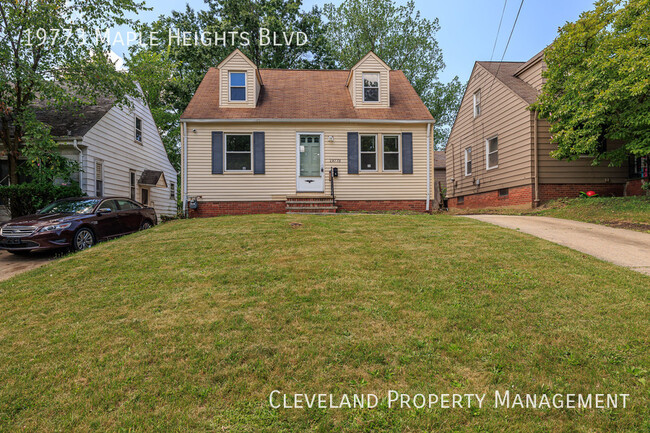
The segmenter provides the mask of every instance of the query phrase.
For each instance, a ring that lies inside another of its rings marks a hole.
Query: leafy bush
[[[54,201],[65,198],[84,196],[83,192],[77,183],[62,185],[55,185],[49,182],[41,183],[33,182],[14,185],[4,186],[0,186],[0,204],[8,204],[12,218],[35,213],[39,209]]]

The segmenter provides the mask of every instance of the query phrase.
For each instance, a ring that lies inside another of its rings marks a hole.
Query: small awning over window
[[[163,172],[161,171],[148,170],[144,170],[141,176],[138,181],[138,184],[144,186],[152,186],[167,187],[167,183]]]

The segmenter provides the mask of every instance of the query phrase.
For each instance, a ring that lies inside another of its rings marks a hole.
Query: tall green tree
[[[125,18],[125,14],[137,12],[144,5],[131,0],[49,0],[45,1],[21,0],[1,0],[0,5],[0,139],[8,158],[11,183],[17,183],[17,165],[26,125],[36,99],[47,100],[51,106],[62,106],[82,102],[91,104],[98,95],[113,95],[118,102],[125,101],[128,94],[135,94],[135,88],[126,76],[117,72],[104,54],[108,48],[106,41],[95,37],[95,29],[105,29],[122,24],[132,24],[131,20]]]
[[[168,104],[169,92],[168,88],[174,85],[178,79],[175,75],[179,66],[173,60],[169,59],[168,51],[160,52],[149,50],[139,50],[125,62],[128,67],[130,76],[138,83],[142,91],[143,98],[149,107],[171,163],[180,174],[180,133],[179,122],[181,113]]]
[[[438,18],[431,20],[422,17],[412,0],[403,5],[398,5],[392,0],[345,0],[338,6],[331,4],[324,5],[324,13],[328,20],[327,37],[334,51],[337,60],[342,67],[351,68],[369,51],[373,51],[393,69],[402,70],[435,119],[434,141],[442,146],[447,140],[453,118],[458,109],[464,88],[457,76],[448,84],[438,82],[438,75],[445,67],[441,50],[435,37],[440,28]]]
[[[170,160],[176,165],[180,163],[179,145],[180,133],[179,122],[180,116],[189,103],[209,67],[215,67],[237,47],[261,68],[332,68],[336,65],[327,40],[321,11],[316,6],[309,11],[301,11],[302,0],[206,0],[207,9],[198,12],[188,5],[181,11],[173,11],[169,16],[161,16],[153,23],[141,25],[139,29],[147,40],[150,32],[157,32],[162,41],[168,41],[168,34],[177,30],[200,34],[204,32],[212,35],[212,44],[185,46],[174,42],[155,46],[133,46],[126,64],[135,80],[139,82],[144,92],[166,146]],[[301,46],[295,44],[279,46],[259,46],[259,28],[265,28],[272,32],[305,32],[310,43]],[[241,37],[236,37],[234,47],[228,34],[225,43],[214,43],[214,32],[222,36],[224,32],[249,32],[248,45]]]
[[[551,122],[550,130],[553,140],[559,146],[552,156],[562,159],[573,160],[584,154],[594,155],[594,165],[606,159],[613,165],[621,165],[630,155],[645,156],[650,154],[650,0],[598,0],[593,11],[584,12],[576,22],[568,23],[561,28],[555,41],[545,52],[545,60],[548,68],[544,75],[546,80],[537,103],[532,107]],[[607,140],[620,140],[625,144],[617,149],[604,147]]]

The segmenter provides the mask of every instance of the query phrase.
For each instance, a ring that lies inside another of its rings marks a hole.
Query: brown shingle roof
[[[138,182],[141,185],[145,185],[156,186],[160,180],[162,176],[164,180],[164,174],[162,171],[148,170],[144,170]],[[166,180],[165,183],[166,186]]]
[[[219,107],[219,76],[217,68],[210,68],[182,116],[181,119],[242,119],[246,118],[265,119],[349,119],[394,120],[433,120],[433,118],[405,76],[402,71],[390,71],[390,108],[354,108],[348,89],[345,85],[349,72],[344,70],[293,70],[259,69],[263,84],[256,108],[233,108]]]
[[[41,100],[36,103],[34,109],[36,117],[39,121],[51,126],[51,135],[56,137],[71,136],[84,136],[115,104],[115,100],[111,98],[99,97],[94,105],[78,105],[71,107],[64,108],[49,106],[46,102]]]
[[[487,62],[479,61],[478,64],[480,65],[493,75],[516,94],[529,104],[533,103],[537,100],[538,94],[535,88],[514,75],[526,62]]]

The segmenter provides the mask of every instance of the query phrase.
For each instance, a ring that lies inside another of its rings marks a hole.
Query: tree
[[[440,28],[437,18],[433,20],[422,18],[413,1],[409,1],[404,5],[396,5],[393,0],[346,0],[338,7],[332,4],[325,5],[324,12],[328,20],[327,37],[338,61],[343,68],[351,68],[369,51],[373,51],[393,69],[402,70],[435,119],[434,143],[446,143],[453,118],[459,107],[464,87],[456,76],[449,84],[438,83],[438,74],[445,66],[441,50],[435,38],[436,33]]]
[[[166,150],[169,159],[176,171],[180,173],[180,150],[179,146],[180,136],[180,130],[179,125],[181,112],[169,106],[167,99],[169,95],[168,87],[173,85],[174,77],[177,67],[177,63],[169,59],[168,50],[162,53],[151,50],[139,50],[125,62],[129,69],[129,73],[140,86],[144,100],[151,110],[152,116],[157,127]]]
[[[11,184],[17,183],[17,163],[27,126],[25,122],[36,100],[46,100],[51,107],[66,106],[76,103],[92,103],[98,95],[112,95],[118,103],[126,102],[127,95],[136,95],[136,88],[126,74],[118,73],[105,55],[108,48],[108,42],[96,36],[95,29],[105,29],[122,24],[133,24],[132,20],[124,18],[125,13],[136,12],[144,6],[131,0],[53,0],[43,1],[21,0],[8,1],[4,0],[0,2],[0,138],[8,158]]]
[[[24,144],[21,150],[21,154],[25,159],[25,163],[20,168],[25,176],[33,182],[40,184],[44,184],[51,183],[58,179],[66,183],[70,181],[73,174],[78,173],[81,167],[78,162],[70,160],[62,155],[59,151],[58,143],[51,137],[50,132],[51,127],[35,119],[32,112],[26,113],[27,118],[20,122],[24,126],[25,132],[23,139]]]
[[[139,27],[145,41],[152,31],[165,36],[176,29],[199,34],[203,32],[222,35],[226,32],[249,32],[249,44],[244,47],[242,38],[236,37],[234,47],[229,36],[226,43],[186,46],[176,44],[140,47],[132,46],[126,64],[134,79],[140,83],[163,138],[170,160],[177,168],[180,164],[179,142],[180,138],[179,119],[204,76],[208,67],[215,67],[236,48],[240,48],[260,68],[333,68],[335,63],[325,36],[325,25],[321,18],[321,11],[316,7],[306,13],[300,10],[302,0],[206,0],[207,10],[197,12],[187,4],[184,11],[174,11],[168,16],[162,16],[151,24],[146,24]],[[259,46],[259,31],[261,27],[277,32],[304,32],[310,42],[303,46]]]
[[[537,103],[530,107],[549,120],[552,138],[559,148],[551,154],[558,159],[575,160],[583,154],[594,155],[594,165],[608,159],[611,165],[621,165],[630,155],[645,156],[650,154],[650,40],[650,0],[600,0],[595,3],[595,9],[582,14],[576,22],[567,24],[561,28],[555,41],[545,52],[545,59],[548,69],[543,75],[546,79]],[[618,149],[606,148],[605,143],[609,140],[620,140],[624,145]]]

